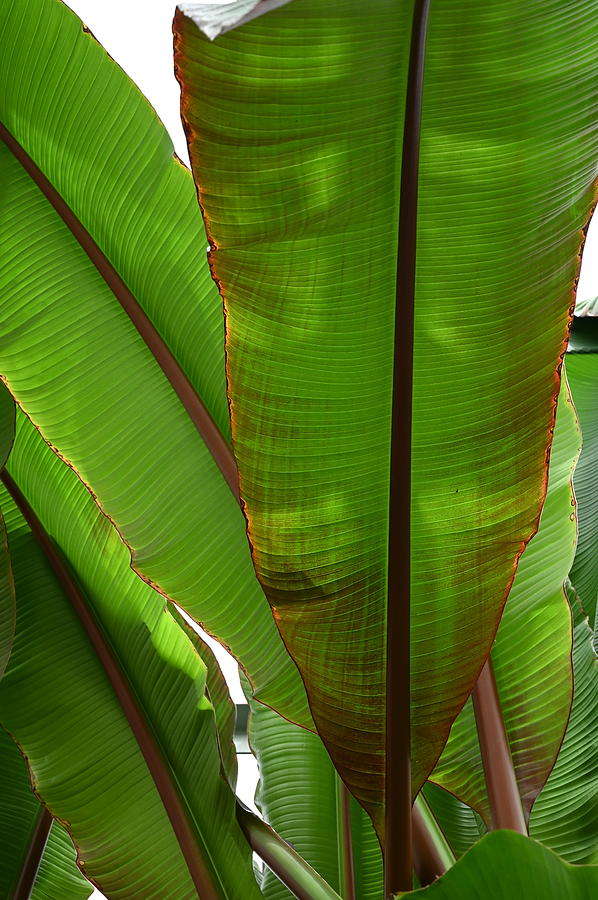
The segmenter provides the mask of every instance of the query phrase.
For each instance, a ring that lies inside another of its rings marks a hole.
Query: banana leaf
[[[174,156],[171,141],[147,101],[70,10],[58,0],[21,0],[5,8],[0,28],[0,180],[3,202],[0,217],[1,264],[0,373],[23,410],[58,454],[76,470],[130,549],[133,568],[177,603],[235,653],[246,670],[258,696],[301,724],[312,725],[302,682],[286,652],[252,568],[243,515],[231,488],[236,484],[236,472],[228,444],[228,410],[225,391],[222,309],[205,257],[205,241],[191,176]]]
[[[545,787],[533,807],[530,819],[530,835],[545,844],[571,863],[598,863],[598,661],[593,644],[593,635],[588,620],[574,591],[570,587],[569,594],[574,617],[574,635],[573,658],[575,688],[570,720],[556,764]]]
[[[479,815],[471,808],[430,780],[422,789],[422,793],[450,847],[455,857],[459,858],[479,840],[487,831],[485,824]]]
[[[252,873],[250,849],[237,823],[235,798],[222,774],[215,714],[205,695],[206,668],[186,634],[169,613],[165,599],[133,573],[127,548],[75,473],[52,452],[29,420],[21,412],[0,500],[6,519],[17,597],[17,631],[10,662],[0,686],[0,721],[18,743],[27,759],[35,791],[55,817],[66,824],[77,847],[81,868],[109,898],[194,898],[198,894],[216,898],[247,898],[260,896]]]
[[[28,856],[27,849],[33,838],[40,815],[47,813],[32,792],[26,765],[14,743],[4,730],[0,728],[0,778],[1,782],[0,799],[0,896],[10,898],[22,877],[22,870]],[[39,868],[33,878],[32,900],[86,900],[94,888],[83,878],[76,865],[74,847],[63,827],[51,820],[45,831],[45,849],[36,859]]]
[[[598,505],[596,488],[598,468],[598,334],[598,302],[595,298],[576,304],[566,359],[567,374],[582,430],[583,446],[579,462],[574,475],[574,482],[579,524],[579,537],[576,555],[570,574],[571,582],[593,629],[595,625],[596,604],[598,597]]]
[[[409,894],[415,900],[503,900],[510,900],[514,896],[521,896],[529,900],[590,900],[598,889],[598,866],[571,866],[537,842],[507,830],[494,832],[484,837],[475,847],[470,850],[440,879],[432,885]]]
[[[581,426],[582,450],[573,478],[575,492],[579,533],[576,556],[571,570],[568,594],[574,621],[573,665],[575,686],[571,715],[561,751],[547,784],[533,807],[530,822],[530,833],[572,863],[598,862],[598,731],[597,678],[598,669],[593,634],[597,585],[595,555],[597,534],[594,490],[597,468],[597,435],[598,409],[596,405],[598,333],[596,327],[596,299],[577,303],[566,360],[567,377]]]
[[[563,378],[559,401],[549,467],[548,488],[538,530],[522,555],[492,649],[492,660],[500,704],[519,790],[526,818],[555,763],[570,715],[573,688],[571,666],[572,638],[571,616],[564,588],[564,583],[574,558],[577,533],[572,479],[581,444],[580,428],[567,384]],[[490,826],[491,817],[472,701],[468,700],[454,724],[447,744],[431,778],[478,811]]]
[[[192,165],[210,244],[210,263],[225,303],[228,377],[233,439],[254,561],[286,645],[303,674],[318,731],[343,778],[383,834],[385,778],[406,770],[406,723],[402,719],[403,751],[393,741],[385,763],[386,679],[406,695],[406,650],[396,642],[406,633],[404,606],[410,600],[411,744],[412,796],[431,772],[488,655],[520,555],[535,532],[546,489],[548,456],[583,233],[594,201],[598,146],[594,107],[598,80],[595,0],[481,4],[457,0],[429,4],[426,50],[422,51],[426,3],[381,1],[373,7],[348,0],[294,0],[210,41],[182,10],[175,16],[175,60]],[[408,704],[388,701],[391,718]],[[403,609],[402,626],[385,631]]]
[[[364,900],[378,900],[383,892],[381,853],[377,838],[369,819],[353,798],[348,796],[319,737],[285,720],[272,710],[250,699],[250,709],[248,735],[251,749],[258,761],[260,777],[255,801],[266,821],[344,898],[352,896]],[[267,900],[292,900],[291,892],[266,867],[262,881],[262,893]],[[349,893],[351,880],[353,893]]]
[[[234,739],[236,724],[236,707],[231,698],[226,681],[215,655],[209,646],[185,620],[171,603],[169,608],[173,617],[184,631],[206,667],[206,694],[214,709],[220,754],[225,774],[233,790],[237,785],[238,763]],[[251,687],[246,678],[248,695],[251,695]]]

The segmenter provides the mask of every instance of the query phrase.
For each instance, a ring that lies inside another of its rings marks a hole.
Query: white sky
[[[583,256],[582,267],[578,287],[577,297],[581,301],[598,295],[598,217],[596,214],[593,218],[589,229]]]
[[[172,53],[172,20],[176,3],[171,0],[65,0],[86,24],[111,55],[137,84],[153,105],[171,135],[177,155],[188,164],[188,155],[179,113],[179,88],[174,76]],[[579,300],[598,295],[598,224],[595,218],[589,233],[579,286],[578,294]],[[252,757],[240,757],[239,793],[245,803],[252,804],[256,778],[255,764]],[[235,662],[214,642],[210,642],[223,666],[235,702],[244,702],[238,679]],[[92,896],[92,900],[99,900],[102,896],[97,890]]]

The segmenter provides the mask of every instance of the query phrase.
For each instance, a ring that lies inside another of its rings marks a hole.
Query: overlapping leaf
[[[253,701],[249,722],[249,741],[258,761],[260,776],[256,800],[267,822],[297,850],[342,897],[347,896],[343,872],[343,815],[341,795],[343,786],[319,737],[284,720],[273,711]],[[382,892],[382,861],[378,840],[369,820],[357,803],[350,797],[350,820],[355,890],[358,900],[378,900]],[[262,883],[262,892],[268,900],[289,900],[292,895],[267,868]]]
[[[25,763],[16,746],[4,730],[0,729],[0,896],[10,898],[18,881],[31,836],[42,807],[32,792]],[[66,833],[59,823],[54,823],[51,828],[49,838],[33,888],[31,900],[85,900],[92,893],[92,887],[82,876],[75,863],[75,850]]]
[[[206,667],[206,694],[214,708],[220,753],[224,769],[229,782],[234,789],[237,782],[238,767],[236,751],[234,743],[234,736],[236,721],[236,707],[231,697],[223,674],[215,655],[209,646],[185,620],[171,604],[170,612],[187,635]],[[250,694],[250,686],[247,681],[247,689]]]
[[[374,9],[349,1],[303,0],[287,4],[211,41],[181,12],[175,21],[178,71],[192,162],[212,249],[211,264],[226,305],[227,358],[234,444],[255,563],[286,643],[303,673],[318,729],[343,776],[382,830],[389,459],[401,154],[413,3],[381,2]],[[598,152],[594,110],[597,90],[595,0],[552,0],[524,5],[512,0],[487,5],[454,0],[430,4],[423,98],[416,267],[412,485],[412,784],[416,792],[433,766],[489,650],[519,555],[535,529],[546,486],[546,462],[583,227],[591,210]],[[408,297],[399,296],[398,353],[402,352],[400,325]]]
[[[541,844],[510,831],[498,831],[484,837],[481,842],[469,851],[440,879],[428,887],[408,895],[416,900],[504,900],[517,896],[532,900],[591,900],[598,889],[598,866],[570,866]]]
[[[171,142],[144,98],[66,7],[56,0],[21,0],[7,4],[0,26],[0,119],[8,134],[0,152],[2,262],[0,284],[2,294],[0,370],[20,405],[46,438],[88,484],[132,550],[134,567],[218,636],[242,661],[259,696],[299,722],[311,723],[301,680],[281,641],[252,568],[242,513],[219,469],[145,340],[116,298],[131,294],[152,322],[178,364],[183,396],[200,396],[221,432],[227,434],[221,305],[205,261],[205,241],[190,175],[173,156]],[[67,226],[66,213],[57,210],[63,200],[75,218]],[[18,162],[13,138],[29,158]],[[48,202],[53,189],[62,200]]]
[[[7,543],[6,529],[0,513],[0,680],[10,657],[15,630],[15,608],[14,585]],[[15,418],[15,405],[10,393],[0,386],[0,472],[4,466],[14,440]]]
[[[582,429],[583,445],[579,463],[575,470],[574,483],[578,510],[579,528],[578,546],[570,577],[576,592],[593,628],[595,623],[595,614],[598,595],[598,495],[596,488],[598,481],[598,322],[596,316],[598,309],[597,298],[576,304],[566,363],[567,373]]]
[[[526,816],[551,771],[560,748],[569,717],[572,699],[571,644],[571,616],[563,586],[574,557],[577,533],[572,482],[573,471],[579,455],[581,435],[567,384],[563,379],[550,458],[548,489],[538,531],[522,555],[492,650],[492,660],[500,703],[520,793]],[[472,703],[470,699],[454,724],[447,745],[431,778],[478,810],[490,823],[490,813]]]
[[[211,38],[270,10],[289,2],[289,0],[221,0],[217,3],[211,2],[203,2],[192,2],[179,4],[185,13],[194,17],[196,21],[200,22],[203,30]]]
[[[571,863],[594,863],[598,861],[598,662],[593,645],[593,635],[575,592],[569,591],[575,622],[573,655],[575,690],[570,720],[556,764],[547,784],[533,807],[530,819],[530,835],[541,841]]]
[[[481,818],[475,811],[433,782],[428,782],[423,789],[423,795],[440,827],[454,855],[458,858],[474,845],[486,832],[486,827]]]
[[[36,791],[55,815],[68,824],[84,868],[108,896],[118,898],[156,897],[191,898],[197,895],[172,826],[172,810],[156,787],[156,774],[147,763],[147,741],[140,738],[108,679],[106,664],[90,640],[20,514],[3,488],[1,508],[5,509],[17,591],[17,634],[10,663],[0,687],[0,720],[19,743],[27,757]],[[206,669],[185,634],[169,614],[165,600],[131,571],[128,550],[74,472],[53,453],[22,413],[8,470],[52,541],[75,574],[87,607],[105,635],[161,755],[161,770],[178,793],[196,848],[214,886],[215,896],[225,898],[257,896],[248,846],[236,822],[234,796],[221,774],[214,710],[205,698]]]
[[[598,726],[597,685],[598,669],[592,632],[598,583],[596,577],[595,552],[597,544],[595,494],[596,476],[598,472],[597,439],[598,408],[596,404],[598,381],[598,334],[596,328],[596,300],[577,303],[566,361],[567,376],[581,426],[582,450],[573,478],[577,505],[579,537],[568,593],[574,619],[573,663],[575,688],[571,716],[561,751],[547,785],[534,805],[530,821],[530,834],[542,841],[572,863],[595,862],[598,857]]]

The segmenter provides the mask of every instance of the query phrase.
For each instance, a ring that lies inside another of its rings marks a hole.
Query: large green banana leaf
[[[263,705],[250,701],[249,742],[258,762],[260,776],[256,801],[266,821],[297,850],[342,898],[349,897],[345,861],[348,845],[344,831],[343,786],[319,737],[287,721]],[[349,809],[355,896],[361,900],[379,900],[383,893],[381,852],[377,838],[368,817],[351,797]],[[290,900],[292,895],[266,867],[262,883],[262,893],[267,900]]]
[[[578,509],[579,535],[577,552],[570,576],[572,583],[592,626],[594,628],[598,590],[598,494],[596,490],[598,470],[598,319],[598,297],[576,304],[566,363],[566,369],[582,430],[583,448],[574,478],[574,485]]]
[[[521,558],[492,649],[492,660],[500,704],[520,794],[526,817],[550,773],[560,748],[569,717],[572,699],[571,646],[571,616],[564,589],[564,583],[574,558],[577,533],[572,482],[573,471],[579,455],[581,440],[579,426],[567,384],[563,378],[559,401],[549,467],[548,488],[537,534],[533,537]],[[491,818],[472,702],[468,700],[453,726],[446,746],[431,778],[481,813],[489,825]]]
[[[8,463],[10,494],[2,487],[1,507],[5,511],[17,596],[17,633],[9,664],[0,686],[0,721],[24,750],[37,793],[56,817],[68,824],[84,870],[110,898],[193,898],[207,882],[206,898],[245,898],[260,896],[252,872],[250,851],[237,823],[235,797],[222,776],[214,710],[205,698],[206,668],[185,633],[168,612],[165,600],[131,571],[128,550],[74,472],[53,453],[23,413],[18,414],[16,439]],[[59,583],[12,499],[17,490],[37,515],[38,524],[74,575],[81,603],[99,627],[139,713],[142,729],[128,706],[101,641],[92,637],[68,584]]]
[[[31,900],[86,900],[90,895],[93,889],[78,869],[76,865],[76,856],[73,844],[64,828],[59,823],[54,822],[51,828],[47,843],[31,896]]]
[[[598,471],[598,408],[596,404],[598,393],[598,334],[595,299],[577,303],[566,361],[567,377],[581,426],[582,450],[573,478],[576,498],[579,533],[577,550],[570,576],[573,583],[568,592],[574,619],[573,665],[574,669],[574,695],[570,721],[557,762],[545,788],[533,807],[529,832],[572,863],[596,862],[598,857],[598,664],[595,651],[593,630],[598,582],[596,575],[596,549],[597,545],[595,491],[596,475]]]
[[[447,872],[443,877],[428,887],[408,895],[417,900],[511,900],[514,896],[531,900],[592,900],[598,890],[598,866],[570,866],[549,850],[536,842],[510,831],[498,831],[486,836]]]
[[[0,728],[0,895],[4,898],[11,898],[21,876],[22,868],[27,856],[27,850],[40,815],[44,810],[32,792],[25,763],[16,746],[4,730]],[[85,900],[92,893],[92,886],[83,878],[76,865],[74,847],[60,823],[54,822],[51,826],[48,839],[34,883],[30,900]]]
[[[206,244],[190,174],[174,157],[168,136],[146,100],[60,0],[20,0],[5,7],[0,25],[0,121],[5,142],[0,144],[0,183],[3,199],[0,221],[1,258],[0,372],[22,408],[47,440],[88,486],[131,550],[134,569],[178,603],[233,650],[247,671],[258,696],[297,722],[311,724],[302,682],[284,647],[252,568],[242,512],[201,434],[216,447],[231,480],[235,469],[223,435],[227,430],[221,305],[205,259]]]
[[[409,342],[410,291],[399,289],[396,333],[398,220],[401,215],[401,146],[413,151],[419,133],[403,133],[414,1],[381,0],[373,6],[348,0],[294,0],[210,41],[181,11],[175,19],[176,63],[192,163],[211,247],[210,262],[225,303],[229,387],[233,437],[255,565],[284,639],[305,679],[317,728],[350,789],[383,828],[386,639],[387,596],[393,358],[402,364]],[[416,268],[414,351],[411,553],[411,739],[414,794],[431,771],[489,651],[520,554],[535,530],[546,487],[547,459],[580,247],[594,197],[598,140],[594,124],[598,85],[596,0],[503,0],[492,4],[455,0],[431,1],[424,68],[416,260],[404,241],[400,251]],[[402,543],[395,534],[390,555],[393,568]],[[396,421],[396,445],[407,439]],[[400,665],[390,646],[389,667]],[[397,381],[396,397],[409,389]]]

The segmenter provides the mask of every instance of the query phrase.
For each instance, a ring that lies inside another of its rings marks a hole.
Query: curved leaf
[[[373,10],[352,1],[303,0],[285,5],[211,42],[180,11],[175,20],[176,61],[191,157],[211,247],[210,261],[225,302],[229,386],[234,444],[255,563],[284,639],[305,678],[316,725],[346,783],[383,831],[386,605],[406,602],[403,596],[387,598],[390,460],[393,359],[407,360],[409,297],[399,291],[396,342],[397,258],[401,153],[413,4],[384,0]],[[415,299],[411,554],[412,792],[426,780],[488,654],[519,556],[535,530],[546,486],[546,463],[582,234],[592,206],[598,149],[592,102],[598,85],[594,0],[485,4],[453,0],[430,4],[422,109]],[[393,567],[403,551],[400,538],[389,550]],[[395,447],[405,440],[398,422]]]
[[[15,607],[14,584],[8,550],[6,532],[3,519],[0,512],[0,680],[9,660],[15,633]],[[4,466],[14,440],[15,422],[15,406],[13,398],[5,387],[0,382],[0,472]]]
[[[128,551],[74,472],[52,453],[32,425],[20,414],[9,470],[49,537],[77,576],[80,600],[106,638],[115,663],[111,663],[87,627],[68,584],[58,585],[45,557],[3,488],[2,508],[8,510],[9,541],[17,589],[17,635],[9,666],[0,687],[0,720],[21,745],[29,763],[35,788],[55,816],[68,823],[85,870],[109,897],[194,897],[197,891],[184,862],[197,880],[213,882],[212,897],[257,897],[249,849],[236,822],[235,797],[221,776],[214,711],[205,698],[206,669],[183,631],[169,615],[164,598],[139,579],[130,568]],[[114,664],[125,679],[149,736],[137,724],[114,679]],[[173,792],[181,809],[170,799]]]
[[[14,440],[15,422],[15,405],[13,397],[4,385],[0,384],[0,469],[3,468],[9,455]]]
[[[428,887],[408,894],[416,900],[478,900],[510,900],[515,895],[531,900],[590,900],[598,889],[598,866],[570,866],[541,844],[510,831],[497,831],[488,835],[469,851],[440,879]]]
[[[207,36],[212,39],[220,34],[233,28],[289,1],[290,0],[225,0],[216,4],[212,2],[186,3],[179,4],[187,15],[192,15]]]
[[[0,896],[10,898],[21,873],[22,866],[41,806],[32,792],[26,766],[15,745],[4,730],[0,729]],[[63,828],[57,823],[53,823],[31,895],[33,900],[87,900],[93,889],[77,869],[74,848]]]
[[[570,721],[556,764],[547,784],[534,805],[530,819],[530,835],[545,844],[572,863],[598,862],[598,661],[593,646],[592,633],[588,621],[574,592],[569,592],[575,622],[573,650],[574,679],[575,689]]]
[[[228,410],[224,388],[221,305],[205,261],[205,242],[190,175],[174,157],[168,136],[144,98],[66,7],[56,0],[25,0],[8,6],[0,26],[0,119],[6,132],[0,155],[0,175],[3,197],[0,233],[3,248],[0,284],[3,298],[0,333],[11,338],[0,349],[0,370],[18,402],[56,451],[76,469],[131,549],[134,567],[233,650],[248,672],[259,697],[305,725],[311,722],[300,677],[283,646],[252,568],[242,513],[205,440],[213,440],[234,471],[234,462],[217,428],[226,435]]]
[[[597,301],[592,300],[576,305],[566,361],[566,370],[574,402],[581,424],[583,443],[581,455],[574,476],[574,486],[577,503],[579,530],[578,545],[574,563],[571,569],[570,578],[584,609],[589,617],[590,625],[594,628],[596,605],[598,594],[598,494],[596,488],[598,469],[598,339]]]
[[[31,900],[84,900],[89,897],[92,892],[93,888],[82,875],[76,867],[76,854],[73,844],[64,828],[55,821],[52,826],[48,840],[31,896]]]
[[[14,640],[16,620],[14,580],[12,570],[5,526],[3,518],[0,511],[0,680],[3,675],[9,660]]]
[[[565,379],[560,394],[549,468],[548,490],[537,533],[522,555],[492,650],[492,660],[501,708],[520,794],[526,816],[549,775],[559,751],[570,714],[572,694],[571,651],[571,617],[563,586],[574,557],[577,533],[571,480],[580,449],[580,429]],[[469,699],[452,728],[448,742],[431,778],[483,815],[487,823],[491,821],[473,707]]]

